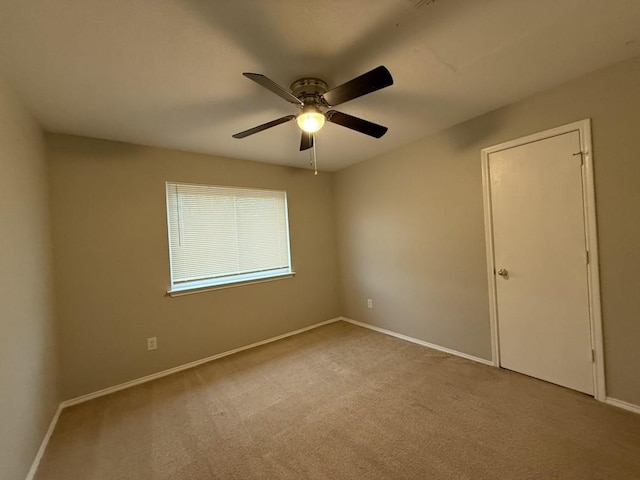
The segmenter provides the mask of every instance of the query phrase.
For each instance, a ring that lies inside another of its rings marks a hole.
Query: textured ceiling
[[[293,106],[242,76],[242,72],[261,72],[285,87],[301,76],[318,76],[334,87],[379,65],[386,65],[396,80],[394,86],[338,106],[338,110],[390,127],[386,136],[377,140],[330,123],[317,136],[319,168],[333,171],[398,147],[445,128],[603,66],[640,54],[640,0],[435,0],[232,0],[0,0],[0,76],[12,85],[46,130],[302,167],[308,166],[308,152],[299,152],[299,131],[293,121],[239,141],[231,134],[297,111]]]

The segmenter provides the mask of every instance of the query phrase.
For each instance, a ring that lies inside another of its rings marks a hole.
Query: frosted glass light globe
[[[297,116],[297,123],[300,128],[304,131],[308,133],[312,133],[316,132],[322,128],[325,122],[325,116],[321,112],[312,110],[313,111],[309,111],[303,112]]]

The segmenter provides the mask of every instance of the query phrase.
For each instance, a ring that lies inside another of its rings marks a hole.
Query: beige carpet
[[[38,471],[38,480],[121,479],[593,479],[640,479],[640,416],[601,404],[587,396],[521,375],[468,361],[341,322],[212,362],[206,365],[64,410]]]

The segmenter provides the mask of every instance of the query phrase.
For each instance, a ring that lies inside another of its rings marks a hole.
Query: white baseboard
[[[192,368],[211,361],[282,339],[295,335],[332,323],[342,320],[342,317],[338,317],[274,337],[251,344],[181,365],[113,386],[67,400],[61,403],[61,407],[63,408],[78,404],[103,396],[157,379],[185,370]]]
[[[461,352],[424,341],[422,340],[411,337],[386,329],[361,322],[345,317],[341,317],[342,320],[349,323],[366,328],[391,336],[436,350],[490,366],[494,366],[492,361],[477,357]]]
[[[33,480],[33,479],[38,468],[41,460],[47,447],[52,434],[58,421],[62,408],[63,408],[61,403],[57,409],[50,423],[47,431],[43,439],[28,473],[25,480]]]
[[[640,406],[638,405],[632,404],[624,401],[609,397],[606,397],[605,402],[606,403],[613,406],[638,414],[640,414]]]

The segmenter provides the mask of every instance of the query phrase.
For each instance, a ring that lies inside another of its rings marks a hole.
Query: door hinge
[[[584,156],[585,152],[579,151],[581,152],[574,153],[573,156],[580,156],[580,166],[583,166],[584,164]]]
[[[591,353],[592,363],[595,363],[595,350],[593,349],[591,349]]]
[[[585,258],[587,266],[589,263],[590,265],[590,254],[588,250],[585,250]]]

